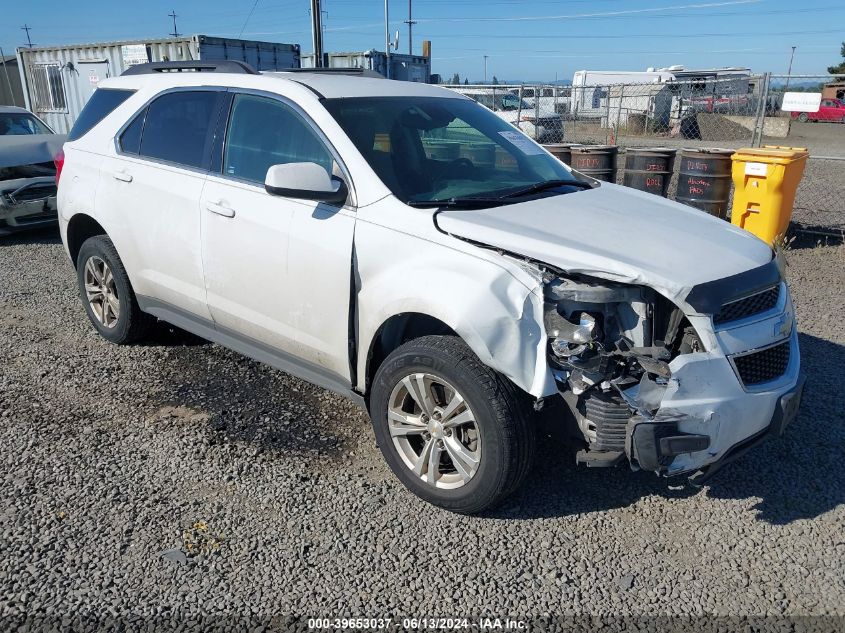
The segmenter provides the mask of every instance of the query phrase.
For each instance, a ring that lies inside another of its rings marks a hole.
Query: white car
[[[365,404],[385,459],[400,481],[422,498],[453,511],[472,513],[491,507],[517,488],[531,466],[535,445],[535,411],[560,402],[554,414],[583,444],[577,460],[593,467],[624,464],[666,475],[690,474],[699,484],[770,432],[780,433],[795,414],[801,392],[798,341],[790,295],[772,250],[753,235],[696,209],[577,174],[489,110],[450,90],[422,84],[320,72],[257,73],[235,63],[169,63],[140,66],[101,83],[65,144],[59,188],[61,237],[76,268],[81,302],[98,333],[117,344],[139,341],[156,317]],[[426,149],[453,142],[473,149],[457,158],[432,158]],[[177,66],[204,72],[168,72]]]
[[[494,111],[499,116],[519,129],[534,140],[543,143],[557,143],[564,140],[564,127],[562,117],[552,109],[540,106],[539,110],[535,108],[534,104],[525,99],[520,100],[517,94],[510,90],[489,88],[465,88],[457,86],[449,88],[466,96]]]

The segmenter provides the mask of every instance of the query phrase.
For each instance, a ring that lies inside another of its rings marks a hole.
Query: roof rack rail
[[[292,68],[276,71],[274,72],[306,73],[327,74],[357,76],[372,78],[379,78],[384,79],[384,76],[376,71],[362,68],[332,68],[323,67],[319,68]]]
[[[120,75],[122,76],[178,72],[203,72],[249,74],[259,74],[253,67],[244,62],[236,60],[214,60],[204,61],[192,60],[190,61],[170,61],[146,63],[131,66]]]

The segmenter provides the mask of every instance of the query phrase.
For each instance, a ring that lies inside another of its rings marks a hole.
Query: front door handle
[[[221,202],[206,202],[206,209],[211,212],[220,215],[224,217],[233,218],[235,215],[235,210],[225,204]]]
[[[132,175],[122,170],[113,172],[113,177],[118,180],[125,182],[132,182],[133,178]]]

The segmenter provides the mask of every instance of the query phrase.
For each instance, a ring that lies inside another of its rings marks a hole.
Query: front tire
[[[104,234],[88,238],[81,246],[77,259],[77,275],[80,298],[92,323],[102,337],[116,344],[127,344],[139,341],[145,337],[155,319],[141,311],[124,267],[110,238]]]
[[[473,514],[495,507],[522,484],[532,464],[535,444],[534,430],[530,423],[526,397],[508,380],[483,364],[462,340],[453,336],[427,336],[404,343],[387,357],[376,373],[371,393],[370,408],[376,439],[389,467],[410,491],[430,503],[458,513]]]
[[[808,115],[805,113],[800,113],[797,118],[801,122],[802,122],[806,123],[809,119]]]

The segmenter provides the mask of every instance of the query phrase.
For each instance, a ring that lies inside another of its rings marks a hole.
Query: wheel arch
[[[86,240],[97,235],[107,235],[105,229],[92,217],[84,213],[77,213],[71,217],[68,223],[66,235],[67,244],[67,248],[74,267],[76,267],[78,255],[82,245]]]
[[[371,339],[367,353],[366,360],[365,383],[368,391],[377,370],[390,353],[406,342],[429,335],[446,335],[457,336],[456,332],[445,322],[433,316],[419,312],[407,312],[392,315],[380,325]]]
[[[456,296],[443,303],[426,303],[422,297],[400,299],[383,306],[378,317],[359,333],[359,355],[357,359],[357,389],[366,394],[380,365],[390,353],[405,342],[424,336],[440,334],[459,337],[474,352],[481,362],[505,376],[521,390],[535,397],[547,395],[554,387],[545,358],[542,313],[542,300],[529,291],[499,294],[494,292],[481,292],[473,297],[466,287],[465,304],[461,305]]]

